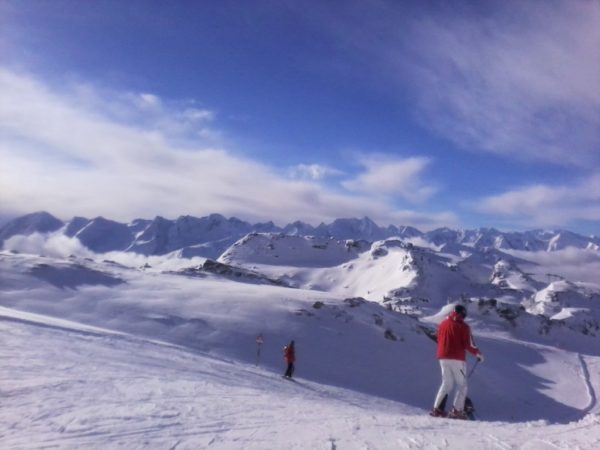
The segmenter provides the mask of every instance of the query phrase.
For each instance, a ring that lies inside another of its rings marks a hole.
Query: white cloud
[[[509,251],[512,255],[534,263],[533,265],[527,267],[527,271],[536,274],[540,280],[547,281],[547,274],[557,274],[569,280],[592,283],[599,287],[598,274],[600,271],[600,252],[574,248],[571,247],[563,250],[548,252]]]
[[[329,177],[338,176],[343,174],[343,172],[337,169],[322,165],[316,164],[300,164],[290,168],[289,173],[290,177],[296,179],[303,179],[319,181]]]
[[[574,186],[559,186],[533,185],[505,192],[498,195],[486,197],[477,202],[475,209],[481,212],[502,216],[515,217],[534,226],[562,226],[576,220],[600,221],[600,173],[589,177]]]
[[[421,179],[423,172],[430,162],[429,158],[415,157],[402,159],[380,156],[361,157],[360,163],[365,170],[355,178],[344,182],[342,186],[351,191],[360,192],[369,194],[401,197],[412,202],[420,202],[426,200],[437,191],[434,187],[425,185]]]
[[[137,97],[137,103],[140,108],[145,109],[156,109],[161,107],[161,101],[159,97],[153,94],[147,93],[140,93]]]
[[[41,255],[56,258],[66,258],[72,255],[83,257],[93,257],[94,253],[89,250],[81,244],[79,240],[75,238],[70,238],[61,234],[46,234],[34,233],[28,236],[22,235],[16,235],[6,240],[3,244],[3,250],[16,251],[22,253]]]
[[[94,259],[99,261],[108,260],[130,267],[141,267],[147,264],[158,270],[177,270],[203,263],[206,258],[196,257],[190,259],[173,256],[147,256],[132,252],[122,252],[94,253],[87,248],[75,237],[70,238],[62,234],[52,233],[46,234],[34,233],[30,235],[16,235],[6,240],[3,244],[2,249],[21,253],[39,255],[55,258],[68,258],[73,257]]]
[[[197,121],[202,122],[207,121],[211,121],[214,119],[215,115],[213,111],[196,109],[197,108],[187,108],[181,114],[183,118],[193,122]]]
[[[266,164],[239,156],[218,146],[218,142],[199,138],[186,124],[176,120],[179,113],[156,96],[146,96],[144,101],[156,107],[148,114],[130,95],[99,90],[90,85],[52,88],[29,75],[0,68],[0,213],[10,215],[45,209],[63,218],[79,215],[94,217],[100,215],[122,221],[157,215],[173,217],[183,214],[201,215],[216,212],[249,220],[274,220],[285,222],[298,219],[316,223],[342,217],[366,215],[381,223],[409,224],[426,228],[456,222],[455,215],[446,213],[431,214],[397,210],[389,200],[373,197],[360,192],[350,195],[336,192],[313,181],[290,180]],[[199,113],[202,124],[210,136],[213,130],[205,125],[212,114]]]

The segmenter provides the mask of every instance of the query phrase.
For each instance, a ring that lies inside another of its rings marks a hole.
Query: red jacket
[[[440,325],[438,331],[438,338],[437,359],[449,359],[465,361],[465,349],[474,355],[478,355],[480,352],[473,342],[471,334],[470,327],[466,324],[461,316],[453,311]]]
[[[294,347],[288,345],[284,347],[284,357],[287,363],[294,363],[295,361],[295,351]]]

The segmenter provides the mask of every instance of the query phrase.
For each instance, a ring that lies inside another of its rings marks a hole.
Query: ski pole
[[[471,369],[467,376],[467,378],[470,378],[473,373],[479,362],[479,359],[477,359],[475,363]]]

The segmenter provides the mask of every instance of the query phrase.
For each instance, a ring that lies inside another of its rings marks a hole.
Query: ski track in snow
[[[592,411],[596,407],[597,403],[597,399],[595,390],[591,381],[591,376],[586,362],[584,357],[581,353],[577,353],[577,355],[581,365],[581,376],[588,390],[589,402],[588,406],[584,409],[584,413],[586,414]]]

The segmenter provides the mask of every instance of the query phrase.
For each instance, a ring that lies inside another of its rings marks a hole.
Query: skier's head
[[[295,345],[295,344],[294,340],[291,340],[290,345],[292,347],[296,346]]]
[[[454,312],[461,316],[464,320],[466,318],[467,314],[467,309],[461,304],[456,304],[454,308]]]

